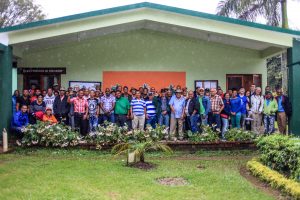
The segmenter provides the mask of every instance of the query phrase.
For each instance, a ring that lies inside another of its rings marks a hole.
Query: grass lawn
[[[247,152],[243,153],[221,152],[209,152],[202,151],[187,155],[182,152],[178,152],[171,156],[167,156],[157,153],[152,153],[146,156],[146,160],[156,164],[158,168],[148,171],[123,166],[125,165],[124,158],[113,158],[109,153],[93,151],[79,150],[54,150],[43,149],[39,150],[22,150],[9,154],[0,155],[0,200],[27,199],[98,199],[104,200],[108,199],[137,200],[197,200],[224,199],[228,200],[257,199],[261,200],[274,199],[256,188],[244,178],[239,173],[240,166],[246,163],[251,157],[252,153]],[[183,177],[187,179],[190,184],[183,186],[165,186],[159,185],[155,180],[161,177]],[[202,165],[206,169],[198,169],[197,165]]]

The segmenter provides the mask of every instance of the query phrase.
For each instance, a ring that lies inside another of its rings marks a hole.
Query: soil
[[[206,167],[202,165],[198,165],[197,167],[199,170],[203,170],[207,168]]]
[[[189,184],[187,183],[189,182],[185,179],[181,177],[167,177],[165,178],[158,178],[157,181],[159,184],[169,186],[181,186]]]
[[[284,196],[280,191],[273,188],[267,183],[263,182],[256,177],[251,174],[246,168],[247,167],[243,166],[240,169],[240,174],[245,178],[256,188],[260,190],[277,200],[288,200],[293,198],[287,197],[289,196]]]
[[[130,167],[141,169],[146,171],[149,170],[156,168],[156,165],[151,163],[145,162],[135,162],[137,163],[129,164],[129,168]]]

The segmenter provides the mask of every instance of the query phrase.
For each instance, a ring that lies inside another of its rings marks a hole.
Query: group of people
[[[16,90],[12,98],[13,104],[13,111],[12,130],[22,138],[22,133],[21,129],[28,124],[35,124],[38,120],[52,124],[59,123],[63,123],[79,130],[81,135],[85,135],[91,132],[95,132],[98,125],[105,125],[105,121],[115,123],[119,126],[127,125],[129,129],[138,130],[143,130],[148,125],[155,128],[157,124],[168,128],[168,134],[165,138],[171,140],[184,139],[184,132],[190,131],[193,133],[201,132],[201,125],[209,125],[216,131],[221,132],[223,140],[228,128],[234,128],[252,130],[258,134],[262,133],[261,128],[263,124],[265,134],[271,134],[275,132],[275,120],[277,119],[279,133],[286,134],[287,121],[292,111],[291,105],[287,96],[283,95],[282,89],[277,88],[276,94],[272,94],[270,87],[266,87],[263,96],[261,88],[254,85],[253,84],[248,92],[243,88],[228,90],[225,94],[220,87],[208,89],[198,88],[194,91],[181,88],[181,86],[165,88],[158,91],[153,87],[143,87],[130,89],[126,86],[117,85],[113,90],[109,88],[102,92],[99,87],[87,89],[87,88],[70,87],[66,90],[65,88],[50,88],[46,91],[42,91],[34,87],[29,90],[24,89],[22,95]]]

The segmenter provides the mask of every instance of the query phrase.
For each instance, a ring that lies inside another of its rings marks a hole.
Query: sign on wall
[[[18,68],[18,74],[31,74],[29,75],[36,74],[66,74],[66,68]]]
[[[96,89],[97,87],[101,88],[101,82],[91,81],[69,81],[69,87],[76,88],[74,87],[79,87],[79,89]]]

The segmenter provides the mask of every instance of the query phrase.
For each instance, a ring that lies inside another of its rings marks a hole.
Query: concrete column
[[[293,47],[288,49],[287,53],[288,65],[289,74],[288,79],[289,84],[288,85],[289,96],[291,100],[293,111],[292,117],[290,118],[289,123],[289,129],[290,133],[300,136],[300,81],[300,39],[294,39],[293,42]]]
[[[12,48],[9,46],[5,46],[7,45],[0,44],[0,134],[2,134],[3,129],[6,128],[6,130],[10,131],[10,125],[12,114]]]

